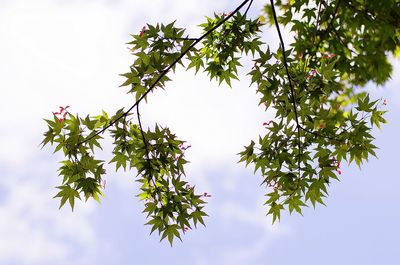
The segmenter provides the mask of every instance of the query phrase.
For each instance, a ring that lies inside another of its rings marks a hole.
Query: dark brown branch
[[[286,58],[284,42],[282,36],[277,19],[276,13],[273,0],[270,0],[271,5],[274,19],[277,30],[279,37],[283,55],[283,61],[288,78],[293,106],[297,126],[296,126],[298,137],[298,147],[299,151],[298,158],[298,166],[300,172],[300,164],[301,162],[300,157],[301,151],[301,144],[300,131],[299,122],[296,103],[295,99],[293,86],[291,80],[290,74],[289,73],[288,66]],[[299,171],[299,176],[298,176],[300,179],[300,173]]]
[[[90,140],[100,134],[104,132],[122,118],[132,111],[132,109],[136,107],[147,95],[164,76],[183,58],[186,54],[202,40],[223,24],[235,14],[244,6],[251,0],[245,0],[230,14],[224,19],[218,23],[212,28],[194,41],[174,62],[169,65],[166,70],[164,70],[156,80],[144,94],[125,112],[118,117],[101,130],[85,140],[78,143],[77,145],[82,144]]]

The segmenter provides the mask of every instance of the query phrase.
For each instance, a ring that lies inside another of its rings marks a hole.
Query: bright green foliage
[[[371,155],[375,157],[372,129],[386,122],[383,117],[385,101],[371,100],[368,94],[356,88],[371,81],[381,85],[389,79],[392,68],[387,59],[388,53],[397,54],[400,50],[400,4],[393,0],[377,1],[320,1],[300,0],[285,2],[276,0],[276,7],[281,9],[281,16],[277,18],[273,2],[264,8],[270,24],[278,27],[276,39],[280,41],[280,49],[273,51],[261,41],[261,28],[266,20],[263,16],[252,19],[247,19],[247,11],[253,1],[246,0],[230,14],[215,14],[200,25],[205,33],[199,38],[186,37],[184,29],[175,27],[175,23],[148,25],[137,35],[132,35],[131,49],[134,59],[129,72],[122,75],[128,79],[120,86],[127,86],[136,99],[136,103],[127,110],[120,109],[110,119],[105,111],[100,116],[81,118],[70,114],[63,108],[50,120],[46,120],[48,128],[42,144],[55,144],[55,152],[62,150],[66,158],[59,170],[63,185],[56,188],[61,190],[55,197],[61,197],[61,207],[68,201],[73,209],[75,198],[92,197],[98,201],[104,187],[101,180],[105,173],[103,161],[94,159],[95,148],[101,148],[99,135],[109,129],[114,142],[113,157],[109,163],[115,163],[116,169],[134,169],[137,173],[137,181],[141,183],[139,198],[144,201],[151,232],[157,230],[163,239],[167,237],[172,246],[173,239],[199,223],[205,225],[203,217],[208,215],[203,211],[205,202],[202,198],[210,195],[196,195],[193,187],[183,180],[185,160],[184,152],[188,147],[165,127],[155,126],[154,130],[142,128],[139,111],[139,103],[158,87],[165,88],[168,78],[167,74],[171,69],[175,71],[178,63],[186,69],[194,68],[196,73],[201,69],[214,79],[232,86],[231,79],[240,80],[237,69],[241,66],[240,59],[249,55],[255,63],[248,73],[265,109],[275,114],[274,120],[264,123],[265,133],[239,153],[241,162],[254,165],[254,170],[262,175],[262,185],[266,185],[266,204],[275,223],[285,208],[302,214],[302,208],[309,205],[324,204],[323,200],[328,194],[328,187],[332,180],[339,180],[341,161],[354,162],[360,167]],[[291,49],[287,50],[276,21],[297,33]],[[136,106],[137,122],[127,121]],[[238,13],[247,3],[245,14]]]
[[[399,51],[400,43],[399,35],[400,9],[400,1],[392,0],[381,0],[377,1],[363,0],[334,0],[330,1],[310,0],[293,0],[287,1],[277,0],[275,5],[284,12],[279,22],[288,27],[295,33],[295,40],[293,46],[296,52],[314,56],[318,53],[323,54],[336,54],[339,59],[335,67],[339,71],[339,75],[353,85],[365,85],[369,80],[382,85],[390,78],[392,67],[388,61],[388,52],[394,53]],[[269,16],[269,21],[273,24],[271,6],[266,4],[265,10]],[[315,67],[318,63],[312,62],[311,67]]]
[[[260,45],[263,44],[257,34],[261,32],[259,27],[261,26],[257,19],[253,20],[248,20],[238,12],[229,20],[223,23],[220,28],[213,31],[204,38],[203,46],[198,53],[192,54],[188,54],[188,58],[191,62],[187,68],[196,67],[196,72],[201,68],[210,75],[210,79],[216,78],[220,84],[224,81],[231,87],[231,78],[239,80],[237,74],[237,66],[243,66],[239,63],[239,59],[243,56],[243,53],[247,55],[250,51],[254,55],[256,51],[260,51]],[[206,33],[219,23],[223,22],[225,18],[225,14],[214,14],[215,18],[213,19],[207,17],[207,23],[200,25]]]

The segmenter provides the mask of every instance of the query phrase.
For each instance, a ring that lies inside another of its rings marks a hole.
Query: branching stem
[[[293,105],[294,112],[295,114],[295,118],[297,126],[296,126],[298,138],[298,147],[299,151],[298,156],[298,167],[300,172],[300,166],[301,160],[300,154],[301,156],[301,148],[300,127],[299,120],[298,116],[296,103],[295,99],[293,86],[291,80],[290,74],[289,73],[287,61],[285,52],[285,48],[284,43],[277,19],[276,13],[273,0],[270,0],[271,5],[274,19],[277,30],[279,37],[283,55],[283,61],[288,79],[289,83],[291,97]],[[298,178],[300,178],[300,173],[299,171],[299,174]]]
[[[82,144],[90,140],[100,134],[105,132],[109,128],[112,126],[119,120],[131,112],[133,108],[135,108],[147,95],[155,86],[184,56],[194,47],[202,40],[223,24],[235,14],[244,6],[251,0],[245,0],[230,14],[208,31],[194,41],[179,57],[164,70],[150,87],[129,109],[114,120],[110,122],[107,126],[90,137],[82,141],[77,144],[78,145]]]

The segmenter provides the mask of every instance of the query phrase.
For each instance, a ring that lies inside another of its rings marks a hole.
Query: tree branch
[[[290,88],[290,92],[294,110],[296,122],[297,126],[296,126],[298,137],[298,147],[299,151],[298,158],[298,166],[300,172],[300,164],[301,144],[301,143],[299,122],[296,103],[294,93],[294,91],[289,72],[286,58],[284,42],[282,36],[277,19],[276,13],[273,0],[270,0],[271,5],[274,19],[277,30],[279,37],[283,55],[283,61],[288,79]],[[300,179],[300,173],[299,171],[299,176],[298,176]]]
[[[136,107],[147,95],[164,76],[183,58],[186,54],[202,40],[223,24],[235,14],[244,6],[251,0],[245,0],[230,14],[220,22],[211,29],[195,40],[174,62],[169,65],[166,70],[164,70],[156,80],[144,94],[129,108],[126,112],[122,114],[101,130],[85,140],[78,143],[77,145],[82,144],[90,140],[100,134],[104,132],[122,118],[132,111],[132,109]]]

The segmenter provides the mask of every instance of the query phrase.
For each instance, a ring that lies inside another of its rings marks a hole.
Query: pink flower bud
[[[139,37],[142,37],[144,32],[146,29],[146,27],[144,26],[141,31],[139,35]]]

